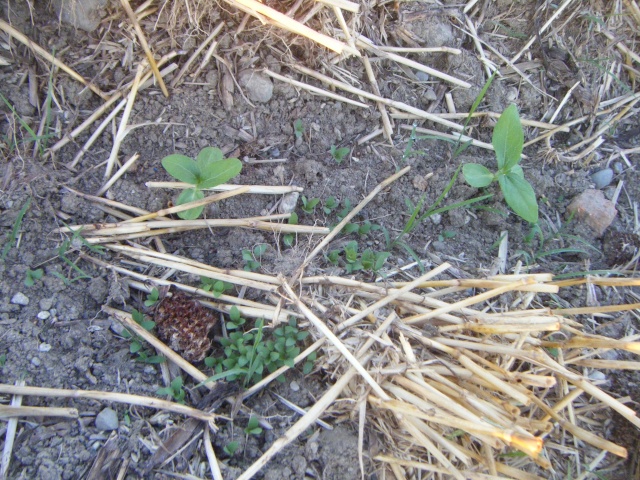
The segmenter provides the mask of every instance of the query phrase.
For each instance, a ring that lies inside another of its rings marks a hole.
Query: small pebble
[[[624,170],[624,166],[619,162],[615,162],[613,165],[613,169],[616,174],[622,174]]]
[[[39,308],[42,310],[49,310],[52,308],[53,304],[53,298],[44,298],[46,299],[41,299],[39,302]]]
[[[416,74],[416,78],[421,82],[428,82],[430,77],[428,76],[430,75],[425,72],[421,71],[417,71]]]
[[[285,214],[290,213],[294,211],[299,197],[299,192],[292,192],[283,196],[278,209],[279,213]]]
[[[41,362],[39,358],[35,357],[34,356],[31,360],[31,363],[35,366],[37,367],[41,365]]]
[[[597,189],[602,189],[608,186],[612,182],[614,174],[613,170],[610,168],[606,168],[595,173],[591,175],[591,179],[595,185]]]
[[[290,389],[295,392],[296,392],[300,390],[300,387],[298,383],[294,381],[293,380],[290,384]]]
[[[51,350],[51,345],[46,343],[42,343],[38,346],[38,350],[41,352],[47,352]]]
[[[591,380],[598,381],[602,381],[606,380],[606,376],[604,373],[600,371],[594,370],[588,375]]]
[[[29,298],[21,292],[17,292],[11,299],[11,303],[23,306],[27,306],[29,303]]]
[[[96,428],[101,431],[107,431],[116,430],[119,424],[117,414],[113,409],[109,408],[105,408],[96,416],[95,423]]]
[[[49,318],[51,315],[49,311],[44,310],[40,312],[39,312],[37,316],[37,318],[41,320],[45,320]]]

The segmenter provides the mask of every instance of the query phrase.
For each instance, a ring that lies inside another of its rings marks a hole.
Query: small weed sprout
[[[4,364],[5,366],[7,360],[7,356],[6,354],[2,354],[1,356],[0,354],[0,367],[4,367]]]
[[[159,300],[159,293],[158,289],[154,287],[147,295],[145,302],[144,300],[144,304],[147,308],[148,307],[154,306]]]
[[[229,319],[225,324],[226,329],[229,333],[227,337],[219,340],[223,348],[224,356],[217,358],[209,357],[205,359],[205,365],[213,367],[216,374],[209,379],[213,381],[225,378],[230,381],[241,380],[244,388],[261,380],[265,371],[272,372],[285,365],[293,368],[295,359],[300,353],[299,343],[307,338],[308,332],[298,330],[296,319],[292,317],[286,325],[278,327],[270,335],[264,331],[264,320],[260,319],[255,322],[253,328],[246,330],[246,320],[242,317],[238,308],[234,306],[230,309]],[[303,368],[305,372],[311,372],[316,355],[309,355]],[[284,381],[284,376],[279,376],[278,381]]]
[[[24,285],[28,287],[32,287],[35,283],[36,281],[41,279],[42,278],[44,273],[42,268],[38,268],[40,269],[32,270],[28,269],[25,276]]]
[[[295,238],[295,234],[293,233],[286,233],[283,237],[283,242],[286,247],[292,247],[294,243]],[[288,220],[288,224],[293,225],[297,225],[298,223],[298,215],[294,212],[292,212]]]
[[[19,231],[21,227],[24,216],[29,208],[31,203],[31,199],[30,197],[23,206],[19,212],[13,225],[12,230],[3,248],[1,258],[3,260],[5,260],[9,252],[15,243]]]
[[[235,441],[230,441],[227,445],[223,447],[223,451],[230,457],[232,457],[238,449],[239,447],[239,442]]]
[[[156,392],[157,395],[162,396],[168,396],[174,399],[178,403],[185,404],[185,399],[186,393],[183,386],[183,380],[180,375],[172,380],[168,387],[159,388]]]
[[[135,334],[126,329],[121,332],[123,337],[130,340],[130,353],[136,355],[135,361],[150,364],[157,364],[162,363],[165,361],[164,357],[157,355],[152,355],[150,350],[145,347],[143,340],[139,339]],[[152,331],[155,327],[155,322],[146,318],[142,313],[134,309],[132,312],[132,319],[147,331]]]
[[[268,244],[260,244],[255,246],[252,250],[246,249],[242,250],[242,257],[245,263],[244,270],[253,272],[259,270],[261,267],[261,258],[268,248]]]
[[[316,207],[320,201],[320,199],[319,198],[307,199],[306,196],[301,196],[302,204],[303,204],[302,209],[305,213],[309,214],[313,214],[315,210]]]
[[[521,158],[524,142],[524,135],[516,106],[512,104],[503,112],[494,128],[492,140],[496,155],[498,170],[494,173],[482,165],[476,164],[464,164],[463,169],[463,175],[468,184],[476,188],[484,188],[497,181],[504,195],[506,203],[518,216],[531,223],[535,224],[538,220],[538,206],[535,193],[530,183],[524,179],[523,169],[519,164]]]
[[[204,199],[203,189],[209,189],[226,182],[239,174],[243,164],[236,158],[224,159],[221,149],[210,147],[202,149],[195,160],[180,154],[173,154],[162,158],[162,165],[169,174],[178,180],[193,185],[192,187],[184,190],[177,199],[176,206]],[[201,206],[177,213],[180,218],[188,220],[197,219],[203,212],[205,206]]]
[[[324,202],[323,206],[323,210],[326,215],[330,215],[339,205],[339,202],[335,197],[331,196]]]
[[[57,272],[52,272],[52,274],[63,281],[65,285],[69,285],[74,282],[83,279],[90,279],[91,277],[73,262],[68,258],[67,254],[71,246],[80,250],[83,246],[88,248],[91,252],[103,255],[105,250],[102,246],[90,244],[81,234],[81,228],[73,231],[72,239],[65,239],[58,250],[58,256],[65,264],[69,266],[70,272],[72,271],[76,273],[75,277],[70,276],[72,275],[65,276]]]
[[[201,276],[200,279],[201,282],[200,289],[207,291],[212,293],[215,298],[218,298],[227,291],[234,289],[234,285],[230,283]]]
[[[244,430],[244,432],[248,435],[252,435],[256,436],[261,434],[263,430],[259,425],[259,419],[255,416],[251,416],[249,419],[247,426]]]
[[[301,119],[298,119],[293,122],[294,134],[296,138],[301,140],[303,138],[304,132],[304,127],[303,123]]]
[[[330,153],[333,159],[340,165],[349,154],[350,153],[350,149],[346,147],[343,147],[339,148],[334,145],[332,145],[330,151]]]
[[[355,240],[347,243],[344,247],[344,251],[336,250],[331,251],[327,256],[327,260],[334,265],[340,264],[341,254],[344,253],[345,270],[349,274],[362,270],[369,271],[375,273],[380,270],[390,255],[390,252],[375,252],[370,249],[366,249],[360,255],[358,252],[359,244]]]

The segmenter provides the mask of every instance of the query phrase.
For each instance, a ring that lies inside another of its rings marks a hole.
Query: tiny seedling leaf
[[[494,179],[494,175],[485,167],[481,165],[472,163],[463,165],[463,175],[466,182],[471,186],[477,188],[483,188],[491,184]]]
[[[203,173],[209,164],[223,160],[223,155],[222,151],[218,148],[212,147],[204,147],[199,153],[196,159],[196,163],[198,167],[201,174]]]
[[[517,107],[512,104],[504,110],[493,130],[492,144],[495,150],[499,170],[506,174],[520,161],[524,143],[524,135],[518,114]]]
[[[506,175],[499,175],[498,179],[505,198],[506,202],[516,214],[532,224],[538,222],[538,207],[534,190],[530,184],[523,178],[516,173],[512,172]]]
[[[226,182],[239,174],[242,168],[242,163],[237,158],[231,158],[212,162],[202,168],[200,175],[200,180],[197,184],[197,187],[203,189],[212,188]]]
[[[184,190],[179,197],[177,201],[177,205],[183,205],[183,204],[204,199],[204,193],[196,188],[190,188]],[[178,215],[181,219],[188,220],[193,220],[198,218],[204,209],[204,205],[187,210],[179,212]]]
[[[173,154],[163,158],[161,164],[169,174],[178,180],[184,182],[194,185],[198,184],[199,174],[199,169],[196,163],[190,158],[184,155],[178,154]]]

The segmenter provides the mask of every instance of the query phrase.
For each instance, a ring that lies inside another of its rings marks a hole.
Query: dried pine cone
[[[176,291],[171,297],[166,297],[158,304],[154,316],[158,337],[172,349],[182,355],[184,359],[192,363],[202,361],[211,349],[211,340],[208,335],[217,323],[217,319],[211,311],[203,306],[196,300]]]

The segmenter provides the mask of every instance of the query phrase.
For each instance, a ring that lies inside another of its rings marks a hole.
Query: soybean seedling
[[[150,350],[146,348],[143,340],[139,339],[136,335],[125,329],[123,330],[121,335],[125,338],[131,340],[130,347],[130,353],[136,355],[136,361],[142,363],[155,364],[162,363],[165,361],[164,357],[157,355],[151,355]],[[134,309],[132,312],[132,319],[147,331],[152,331],[155,327],[155,322],[146,318],[142,313]]]
[[[262,429],[259,425],[259,419],[255,416],[251,416],[248,422],[247,426],[244,430],[247,435],[252,435],[256,436],[261,434],[263,430]]]
[[[200,279],[201,283],[200,287],[201,289],[212,293],[214,297],[218,298],[227,291],[233,289],[234,285],[230,283],[201,276]]]
[[[284,245],[288,247],[292,247],[294,243],[295,239],[295,234],[293,233],[286,233],[283,237],[283,241]],[[288,224],[293,225],[297,225],[298,223],[298,215],[294,212],[292,212],[288,220]]]
[[[498,170],[494,173],[482,165],[476,164],[464,164],[463,169],[463,174],[467,183],[473,187],[484,188],[497,181],[503,193],[506,203],[518,216],[531,223],[535,224],[538,220],[538,206],[535,193],[532,186],[524,177],[523,169],[519,164],[521,158],[524,142],[524,135],[516,106],[512,104],[503,112],[494,128],[492,142],[496,155]]]
[[[239,447],[239,442],[235,441],[230,441],[224,448],[223,446],[223,451],[230,457],[232,457],[238,449]]]
[[[332,158],[339,164],[343,163],[342,162],[347,156],[350,152],[350,148],[344,147],[339,148],[334,145],[332,145],[330,151]]]
[[[304,132],[304,127],[303,123],[301,119],[298,119],[293,122],[294,132],[296,139],[302,139]]]
[[[335,197],[331,196],[324,202],[323,206],[323,210],[326,215],[330,215],[339,205],[339,202]]]
[[[223,158],[222,150],[212,147],[206,147],[200,151],[195,160],[180,154],[173,154],[162,158],[162,165],[169,174],[178,180],[192,185],[192,187],[184,190],[177,199],[176,206],[204,199],[203,189],[209,189],[226,182],[239,174],[243,164],[236,158]],[[205,206],[201,206],[180,212],[178,216],[183,219],[190,220],[197,219],[203,212]]]

